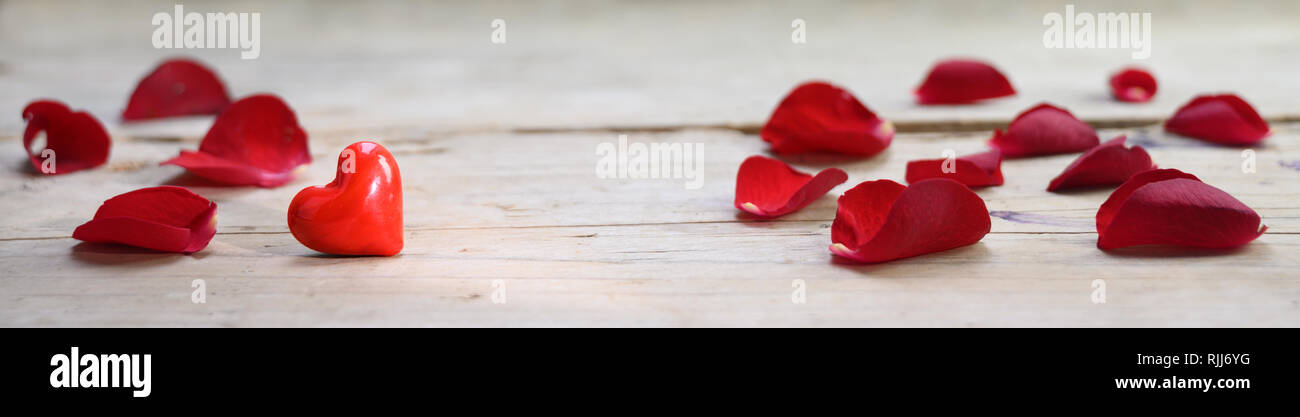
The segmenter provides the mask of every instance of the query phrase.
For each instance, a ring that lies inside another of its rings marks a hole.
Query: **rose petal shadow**
[[[880,263],[864,263],[855,261],[839,256],[827,253],[832,257],[828,264],[864,275],[871,275],[903,278],[910,275],[908,271],[914,271],[914,268],[907,268],[909,263],[937,263],[944,262],[943,257],[957,257],[964,261],[969,261],[973,259],[986,259],[990,252],[981,241],[977,243],[957,248]],[[900,271],[902,274],[888,274],[892,271]]]
[[[1107,93],[1094,92],[1090,92],[1082,95],[1082,98],[1087,102],[1103,104],[1114,104],[1143,105],[1150,104],[1151,101],[1143,102],[1128,102],[1117,99],[1107,90]]]
[[[120,115],[116,119],[117,126],[129,131],[133,129],[141,131],[153,132],[153,129],[187,127],[201,125],[210,126],[217,116],[216,114],[187,114],[144,119],[128,120],[121,119]],[[145,141],[163,139],[167,141],[180,141],[182,137],[175,135],[142,135],[134,138]]]
[[[1230,256],[1246,251],[1248,247],[1257,246],[1261,244],[1245,245],[1233,248],[1199,248],[1168,245],[1148,245],[1102,250],[1107,256],[1121,258],[1179,258],[1202,257]]]
[[[144,264],[159,266],[177,261],[187,256],[198,258],[203,258],[202,251],[188,255],[176,253],[165,252],[119,244],[105,243],[81,242],[71,248],[72,256],[75,262],[98,265],[123,265],[130,264],[134,266],[140,266]]]
[[[1259,142],[1251,144],[1227,144],[1208,141],[1192,137],[1170,132],[1165,132],[1166,137],[1185,142],[1179,146],[1192,147],[1214,148],[1227,149],[1240,149],[1265,150],[1271,148],[1269,141],[1272,135],[1263,139]]]
[[[815,167],[818,171],[832,167],[844,169],[845,171],[876,168],[888,161],[889,147],[876,154],[869,156],[851,155],[829,152],[811,152],[796,154],[777,154],[769,152],[773,158],[780,160],[788,164],[810,167]],[[860,164],[867,164],[867,166],[857,166]]]
[[[24,175],[30,178],[36,178],[45,177],[47,176],[40,172],[33,166],[30,159],[24,158],[18,165],[11,168],[13,172]]]
[[[788,155],[780,154],[772,154],[773,158],[778,159],[788,164],[795,164],[807,166],[823,167],[831,167],[849,163],[855,162],[869,158],[867,157],[848,155],[826,152],[809,152],[805,153]]]
[[[914,95],[912,102],[912,109],[954,109],[980,107],[988,107],[993,106],[1004,99],[1014,99],[1014,96],[989,98],[963,103],[947,103],[921,104],[917,102]]]
[[[1114,191],[1120,184],[1112,184],[1110,185],[1106,185],[1084,186],[1048,191],[1050,193],[1062,195],[1078,196],[1095,195],[1104,198]]]
[[[966,185],[970,190],[983,198],[990,197],[980,193],[992,193],[997,192],[999,185],[980,185],[974,186]]]
[[[161,184],[189,188],[201,187],[218,188],[234,188],[247,187],[249,186],[227,184],[215,181],[190,173],[187,171],[176,175]]]
[[[773,218],[768,218],[762,217],[746,212],[738,210],[735,214],[734,219],[739,223],[747,227],[751,227],[769,229],[776,227],[783,223],[789,223],[782,220],[788,217],[795,218],[795,213],[784,216]],[[793,219],[797,221],[801,221],[804,219]],[[826,227],[829,227],[828,222]]]
[[[741,211],[737,211],[734,216],[735,220],[747,226],[754,227],[759,227],[770,228],[773,219],[761,217],[748,212]]]

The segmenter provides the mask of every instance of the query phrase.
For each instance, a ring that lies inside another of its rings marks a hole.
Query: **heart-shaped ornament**
[[[399,168],[391,153],[377,143],[362,141],[346,147],[339,156],[335,180],[327,185],[309,187],[302,190],[294,197],[288,211],[288,226],[295,238],[308,248],[325,253],[341,255],[373,255],[390,256],[399,253],[403,249],[402,190]]]

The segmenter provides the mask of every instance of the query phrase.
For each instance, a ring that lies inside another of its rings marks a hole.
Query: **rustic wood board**
[[[298,3],[185,3],[188,10],[260,11],[265,14],[263,58],[241,62],[233,51],[182,51],[215,64],[237,95],[270,90],[287,98],[310,133],[314,162],[296,182],[274,189],[220,187],[156,163],[195,146],[212,118],[199,117],[127,126],[115,120],[136,78],[168,53],[148,46],[148,16],[174,3],[76,4],[0,1],[0,115],[0,168],[0,294],[0,325],[19,326],[1300,326],[1300,124],[1285,122],[1300,115],[1293,51],[1300,41],[1294,1],[1244,9],[1227,3],[1094,3],[1092,10],[1152,10],[1157,26],[1151,66],[1163,82],[1158,100],[1138,107],[1110,102],[1102,90],[1106,73],[1129,62],[1126,50],[1043,50],[1041,15],[1063,6],[1038,2],[1004,13],[951,3],[822,4],[804,7],[740,2],[702,5],[629,2],[445,4],[383,3],[374,8],[314,7]],[[994,214],[993,231],[977,245],[880,265],[837,263],[827,249],[836,196],[859,181],[901,177],[907,160],[978,151],[995,125],[1041,99],[1057,102],[1098,126],[1132,126],[1100,131],[1105,139],[1121,133],[1149,149],[1158,164],[1194,173],[1261,212],[1270,232],[1238,251],[1097,251],[1093,216],[1109,190],[1055,194],[1042,191],[1073,154],[1005,162],[1006,185],[978,190]],[[788,158],[799,169],[844,168],[851,180],[798,213],[773,221],[753,221],[731,207],[736,166],[747,156],[765,153],[766,145],[752,133],[787,89],[808,77],[836,80],[907,129],[885,153],[869,159]],[[395,153],[405,180],[407,250],[392,259],[323,257],[298,244],[285,229],[285,207],[299,188],[330,181],[339,149],[360,138],[379,141]],[[68,236],[103,200],[124,191],[161,184],[185,185],[220,204],[219,233],[207,249],[189,257],[78,243]],[[19,144],[21,106],[34,97],[55,97],[100,116],[115,138],[110,164],[95,170],[50,178],[33,175]],[[1257,172],[1243,174],[1241,151],[1168,135],[1154,123],[1196,93],[1240,91],[1274,122],[1274,135],[1255,149]],[[932,60],[953,54],[989,57],[1009,72],[1022,95],[980,106],[923,108],[911,104],[909,93]],[[703,187],[687,190],[682,179],[618,180],[595,177],[596,147],[624,133],[633,142],[703,143]],[[507,45],[489,45],[490,20],[500,17],[511,23]],[[789,44],[789,21],[797,17],[809,21],[809,44]],[[206,282],[206,304],[190,302],[195,278]],[[1107,303],[1092,303],[1095,279],[1106,282]],[[791,302],[800,279],[807,303]]]
[[[1300,3],[1286,0],[1252,2],[1250,8],[1224,1],[1097,1],[1079,5],[1079,11],[1151,12],[1153,40],[1150,59],[1134,61],[1128,49],[1047,49],[1042,45],[1044,13],[1064,13],[1061,2],[789,2],[737,1],[700,4],[647,2],[464,2],[388,1],[362,7],[341,2],[184,2],[187,11],[263,12],[261,58],[243,61],[230,49],[154,49],[150,42],[152,13],[171,10],[175,2],[133,1],[102,4],[81,1],[69,8],[52,7],[47,1],[8,0],[0,13],[0,87],[11,115],[32,97],[56,97],[114,121],[138,79],[165,56],[197,56],[217,68],[237,96],[270,90],[288,99],[312,129],[372,129],[404,125],[450,131],[527,128],[563,129],[632,126],[669,127],[687,125],[755,127],[763,122],[780,98],[801,80],[828,79],[853,90],[869,107],[902,126],[1002,122],[1041,100],[1065,105],[1084,119],[1103,121],[1159,120],[1198,94],[1223,91],[1239,92],[1271,119],[1300,119],[1300,77],[1295,77]],[[975,56],[991,61],[1007,73],[1020,95],[975,106],[919,107],[911,94],[935,60],[953,56]],[[1155,101],[1139,106],[1115,104],[1107,95],[1106,77],[1125,65],[1147,66],[1162,80]],[[802,18],[807,24],[808,43],[791,43],[791,21]],[[507,43],[490,43],[493,19],[507,21]],[[0,117],[0,132],[22,128],[18,117]],[[193,122],[187,129],[200,135],[207,125]]]

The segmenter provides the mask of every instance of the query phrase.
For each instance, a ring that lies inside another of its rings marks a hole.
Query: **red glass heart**
[[[399,168],[391,153],[379,144],[363,141],[348,146],[340,153],[335,181],[323,186],[314,186],[303,189],[294,197],[288,210],[288,226],[295,238],[309,248],[325,253],[341,255],[373,255],[390,256],[399,253],[403,247],[403,210],[401,178]]]

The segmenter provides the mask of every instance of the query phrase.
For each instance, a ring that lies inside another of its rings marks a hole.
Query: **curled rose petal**
[[[1136,174],[1112,193],[1097,213],[1098,248],[1105,249],[1157,244],[1207,248],[1229,248],[1243,245],[1259,237],[1268,228],[1261,225],[1260,215],[1222,190],[1203,183],[1195,176],[1173,169],[1157,169]]]
[[[1147,152],[1141,146],[1125,147],[1126,135],[1121,135],[1089,150],[1075,160],[1059,175],[1050,182],[1046,190],[1051,191],[1072,188],[1122,184],[1135,174],[1156,168]]]
[[[192,253],[204,249],[215,234],[217,204],[182,187],[161,186],[131,191],[109,199],[101,205],[91,220],[76,228],[72,238],[88,242],[103,243],[116,243],[167,252]]]
[[[1002,161],[1000,150],[993,149],[986,152],[948,159],[950,158],[908,161],[906,172],[906,180],[909,184],[932,178],[948,178],[969,186],[993,186],[1002,185],[1004,181],[1000,166]]]
[[[27,123],[23,137],[23,144],[29,155],[30,162],[38,172],[48,175],[68,173],[99,166],[107,161],[111,145],[110,137],[100,122],[91,115],[83,111],[74,112],[63,103],[47,100],[38,100],[27,105],[21,114]],[[41,131],[45,133],[45,148],[38,150],[31,149]]]
[[[833,223],[831,253],[857,261],[871,263],[882,262],[961,247],[977,242],[990,231],[991,219],[983,200],[966,186],[944,177],[919,181],[906,187],[890,180],[865,181],[839,197],[836,217]]]
[[[1099,145],[1099,139],[1092,127],[1076,118],[1066,110],[1046,103],[1042,103],[1019,114],[1004,131],[999,130],[994,132],[994,136],[988,144],[993,147],[1002,151],[1003,155],[1010,158],[1076,152],[1087,150]]]
[[[263,187],[273,187],[287,183],[296,176],[297,169],[311,161],[306,132],[298,125],[295,114],[280,98],[270,95],[254,95],[233,103],[219,116],[204,138],[198,151],[184,151],[177,157],[161,163],[180,166],[197,175],[218,182],[235,185],[255,185]]]
[[[1234,94],[1199,96],[1180,108],[1165,124],[1165,131],[1225,145],[1251,145],[1259,142],[1271,133],[1268,123],[1248,103]]]
[[[1109,80],[1112,94],[1117,100],[1127,102],[1147,102],[1154,96],[1157,90],[1157,82],[1153,75],[1144,69],[1136,68],[1126,68],[1115,74]]]
[[[797,87],[782,100],[760,132],[760,137],[771,145],[772,151],[783,154],[821,151],[863,156],[869,156],[880,152],[891,144],[895,130],[893,124],[870,111],[849,92],[839,87],[823,82],[808,82]]]
[[[818,172],[815,176],[800,172],[780,160],[759,156],[751,156],[742,163],[737,174],[736,194],[734,204],[740,210],[765,218],[774,218],[797,211],[811,203],[838,185],[848,180],[847,173],[837,168],[829,168]]]
[[[230,104],[231,100],[223,84],[213,71],[199,63],[188,59],[172,59],[162,63],[152,72],[141,80],[132,94],[126,108],[121,115],[124,120],[130,121],[188,115],[217,114]]]
[[[938,62],[931,70],[924,81],[915,91],[918,102],[923,105],[944,104],[968,104],[981,100],[1015,95],[1016,93],[1009,81],[1001,72],[991,65],[982,61],[962,59],[952,59]]]

